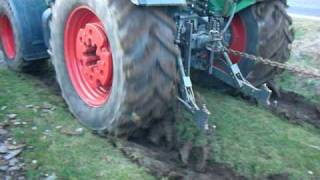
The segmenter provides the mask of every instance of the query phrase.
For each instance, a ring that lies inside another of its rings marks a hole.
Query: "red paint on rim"
[[[238,14],[233,20],[231,24],[231,39],[230,48],[236,50],[243,52],[246,50],[247,37],[245,24],[243,22],[240,16]],[[238,63],[241,59],[241,57],[230,55],[230,57],[233,63]]]
[[[15,58],[16,54],[15,44],[14,33],[11,23],[9,19],[6,15],[1,15],[0,18],[0,37],[5,53],[8,58],[12,60]]]
[[[106,103],[109,98],[111,91],[113,76],[113,66],[111,49],[108,38],[102,23],[95,13],[87,6],[81,6],[74,9],[70,14],[67,20],[64,32],[64,38],[65,60],[69,76],[74,87],[77,93],[84,102],[91,107],[99,107]]]

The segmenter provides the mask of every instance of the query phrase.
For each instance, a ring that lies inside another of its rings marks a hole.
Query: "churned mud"
[[[306,122],[311,124],[318,128],[320,128],[320,105],[318,104],[313,103],[309,101],[304,97],[303,96],[293,92],[289,92],[281,90],[280,93],[280,97],[273,98],[272,101],[273,102],[270,108],[274,113],[289,120],[289,121],[300,124]]]
[[[162,147],[157,146],[144,142],[143,144],[133,141],[128,141],[111,138],[114,145],[118,148],[129,158],[141,166],[149,170],[150,173],[159,178],[164,177],[170,179],[185,179],[189,180],[194,179],[201,180],[216,179],[220,179],[222,180],[227,179],[233,180],[247,179],[244,177],[239,175],[230,168],[223,164],[214,163],[210,163],[203,172],[196,171],[192,165],[187,167],[182,164],[180,160],[178,151],[172,150],[168,150]]]

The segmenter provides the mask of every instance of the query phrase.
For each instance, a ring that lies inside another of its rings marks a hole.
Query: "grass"
[[[293,52],[291,57],[288,63],[293,65],[297,65],[301,67],[308,68],[315,68],[319,70],[320,64],[319,58],[320,56],[319,50],[320,46],[320,41],[316,42],[319,40],[320,30],[320,25],[318,21],[306,21],[305,19],[295,18],[294,21],[294,25],[296,40],[293,44]],[[311,101],[316,103],[320,103],[320,81],[312,78],[307,78],[298,76],[288,72],[284,72],[277,80],[277,83],[285,90],[295,92],[304,96]]]
[[[204,89],[200,89],[201,94],[206,97],[209,109],[213,114],[209,121],[217,125],[216,135],[213,142],[212,147],[214,151],[212,158],[216,161],[228,164],[241,174],[254,179],[261,177],[265,177],[271,174],[288,173],[292,179],[308,179],[320,177],[320,150],[314,147],[320,148],[320,130],[307,126],[297,126],[289,123],[285,120],[279,118],[264,109],[249,104],[240,99],[238,99]],[[308,171],[313,171],[313,175],[308,174]]]
[[[86,130],[83,136],[69,136],[62,133],[55,127],[60,126],[67,130],[74,130],[81,127],[69,112],[61,97],[54,94],[49,88],[42,86],[33,78],[24,78],[20,75],[4,70],[0,70],[0,106],[7,106],[7,111],[0,111],[0,121],[5,121],[7,114],[12,113],[17,114],[19,119],[28,123],[26,126],[16,127],[12,129],[12,133],[17,141],[35,147],[24,152],[23,156],[26,162],[28,179],[39,179],[45,174],[56,174],[61,179],[117,179],[121,180],[130,179],[155,179],[142,168],[133,163],[129,160],[109,143],[107,139],[97,137]],[[49,113],[35,112],[31,109],[24,106],[29,105],[40,106],[45,103],[50,103],[56,107],[52,114]],[[36,165],[30,163],[34,160],[38,161]],[[44,134],[48,129],[49,135]],[[37,127],[37,129],[32,131],[33,127]]]

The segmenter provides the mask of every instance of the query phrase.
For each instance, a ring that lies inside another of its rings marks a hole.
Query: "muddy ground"
[[[293,123],[302,124],[307,123],[311,124],[317,128],[320,128],[320,105],[318,104],[312,103],[309,101],[304,97],[296,93],[284,91],[282,89],[281,94],[281,96],[273,99],[273,102],[269,109],[279,116],[283,117]]]

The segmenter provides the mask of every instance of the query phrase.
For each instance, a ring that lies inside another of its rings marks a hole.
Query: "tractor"
[[[253,99],[262,104],[268,104],[271,93],[276,90],[273,84],[273,79],[280,71],[276,68],[252,61],[245,57],[231,54],[228,48],[257,56],[283,62],[288,61],[290,54],[290,46],[293,40],[292,22],[286,11],[287,5],[286,0],[22,0],[0,0],[0,47],[4,54],[4,60],[10,69],[17,71],[39,67],[32,65],[44,63],[48,58],[53,65],[61,93],[71,112],[86,127],[99,132],[106,132],[118,136],[130,136],[140,129],[148,129],[154,124],[174,114],[177,104],[182,104],[193,116],[200,129],[207,129],[209,113],[205,105],[198,102],[193,91],[193,83],[209,86],[219,90],[237,92]]]

